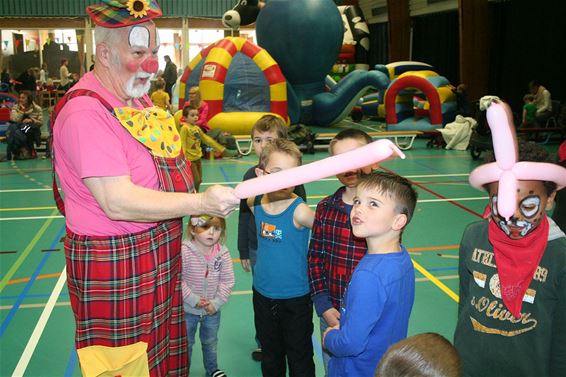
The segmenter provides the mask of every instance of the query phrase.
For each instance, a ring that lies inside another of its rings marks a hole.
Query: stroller
[[[479,102],[475,102],[475,114],[474,118],[476,119],[478,123],[477,127],[473,131],[470,140],[469,147],[470,153],[473,160],[478,160],[483,152],[489,151],[493,150],[492,140],[491,136],[491,132],[487,120],[486,115],[486,111],[480,110],[479,106]]]

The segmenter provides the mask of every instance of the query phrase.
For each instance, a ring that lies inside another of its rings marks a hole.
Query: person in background
[[[59,70],[60,76],[59,74],[60,79],[59,90],[66,91],[68,90],[71,85],[71,80],[72,76],[68,69],[68,65],[69,63],[68,59],[63,59],[62,58],[61,63]]]
[[[375,377],[461,377],[462,373],[460,357],[454,346],[445,338],[439,334],[435,333],[423,333],[406,338],[396,343],[390,347],[381,359],[375,373]]]
[[[169,95],[170,99],[172,96],[172,88],[176,81],[177,77],[177,67],[172,61],[169,55],[165,55],[164,58],[166,64],[165,68],[163,72],[163,77],[166,83],[165,90]]]
[[[208,132],[210,129],[207,122],[208,120],[208,104],[202,100],[200,90],[198,86],[194,86],[189,89],[189,104],[194,104],[199,111],[197,123],[196,123],[204,132]]]
[[[200,327],[199,331],[205,369],[208,377],[226,377],[225,373],[218,368],[217,353],[218,334],[221,316],[220,309],[228,301],[235,283],[232,259],[228,250],[225,245],[226,239],[226,223],[224,219],[217,216],[201,215],[191,217],[187,227],[187,236],[183,242],[182,251],[183,270],[182,275],[182,288],[186,323],[189,342],[189,359],[191,359],[192,349],[195,342],[196,330]]]
[[[350,220],[350,215],[358,182],[363,175],[371,173],[373,167],[340,173],[337,177],[342,186],[335,193],[321,200],[316,207],[315,218],[311,235],[308,257],[308,271],[311,294],[320,322],[320,335],[330,326],[338,325],[340,320],[340,312],[343,296],[355,268],[366,252],[367,246],[365,239],[353,236]],[[367,133],[356,129],[346,129],[338,133],[331,141],[329,148],[330,155],[336,155],[350,151],[370,143],[372,139]],[[328,372],[329,353],[323,348],[323,360],[326,376]]]
[[[47,81],[47,80],[49,77],[49,73],[47,69],[47,63],[42,63],[40,72],[39,73],[39,83],[42,88],[45,88]]]
[[[18,104],[11,109],[10,119],[26,136],[26,142],[25,146],[26,150],[25,156],[28,158],[34,158],[37,156],[34,144],[39,146],[41,142],[41,128],[43,124],[43,110],[33,101],[32,94],[28,91],[22,91],[19,95],[18,100]]]
[[[133,362],[151,376],[188,376],[188,350],[181,283],[181,247],[183,228],[182,217],[206,213],[212,216],[225,217],[234,211],[239,201],[232,188],[214,185],[201,193],[195,193],[190,168],[181,152],[181,143],[172,116],[152,105],[147,93],[150,86],[150,78],[158,68],[159,39],[153,19],[163,14],[156,0],[105,1],[87,6],[87,13],[95,24],[96,63],[93,71],[85,74],[59,102],[53,117],[53,141],[54,165],[64,197],[54,190],[57,205],[65,214],[66,227],[65,244],[69,296],[75,320],[75,344],[83,375],[101,374],[99,359],[109,358],[114,353],[135,347],[143,350]],[[112,375],[121,374],[114,369]]]
[[[549,91],[544,87],[536,80],[532,80],[529,84],[529,89],[530,93],[534,96],[534,103],[537,109],[536,112],[536,121],[540,126],[544,126],[546,122],[552,114],[552,106],[551,95]]]
[[[165,82],[162,78],[158,78],[155,85],[156,89],[151,95],[151,99],[154,104],[159,107],[166,111],[170,110],[170,99],[169,95],[165,90]]]
[[[537,109],[534,103],[534,95],[528,94],[523,97],[524,104],[523,106],[521,127],[534,127],[536,120],[536,115]]]
[[[360,179],[356,189],[351,216],[352,229],[355,236],[366,239],[368,248],[367,253],[358,264],[352,276],[343,300],[340,315],[340,323],[327,329],[323,335],[323,345],[332,355],[329,365],[329,373],[330,377],[355,376],[371,376],[388,347],[407,336],[409,318],[414,303],[415,283],[415,274],[412,262],[406,249],[400,242],[402,233],[412,218],[417,200],[417,193],[407,179],[391,173],[375,172]]]

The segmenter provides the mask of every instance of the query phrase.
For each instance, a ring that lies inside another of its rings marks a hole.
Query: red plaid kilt
[[[142,341],[148,343],[148,357],[151,376],[188,376],[188,354],[186,332],[182,302],[181,279],[181,260],[182,220],[166,221],[147,231],[122,236],[98,237],[76,235],[68,230],[65,240],[68,286],[72,309],[76,320],[76,349],[96,345],[115,347],[127,345]]]

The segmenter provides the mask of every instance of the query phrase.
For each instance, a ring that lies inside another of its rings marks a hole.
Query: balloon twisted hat
[[[566,187],[566,169],[556,164],[551,163],[518,161],[518,148],[515,131],[513,124],[511,111],[508,105],[497,98],[488,96],[480,99],[480,105],[487,109],[487,120],[492,133],[494,151],[496,162],[485,164],[472,171],[469,177],[469,181],[472,186],[481,189],[484,184],[499,181],[497,209],[504,219],[509,219],[515,213],[516,207],[517,180],[535,180],[556,182],[557,190]]]
[[[145,22],[162,15],[162,11],[156,0],[102,0],[104,4],[89,5],[86,10],[93,22],[98,25],[109,28],[117,28],[129,26],[140,23]]]

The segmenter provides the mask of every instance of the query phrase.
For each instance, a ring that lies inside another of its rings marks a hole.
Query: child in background
[[[524,103],[522,115],[522,120],[521,127],[531,127],[535,126],[536,120],[536,109],[537,111],[536,105],[534,102],[534,96],[530,94],[526,94],[523,98]]]
[[[182,243],[182,286],[187,333],[189,341],[189,359],[191,358],[192,348],[195,342],[196,331],[200,324],[199,332],[202,348],[204,365],[208,376],[215,377],[227,376],[217,367],[217,352],[218,334],[220,323],[220,309],[227,301],[235,284],[234,273],[230,253],[224,245],[226,238],[226,224],[223,218],[202,215],[191,217],[187,230],[188,236]]]
[[[195,191],[198,191],[202,180],[202,166],[201,162],[202,154],[202,147],[201,143],[207,144],[215,150],[220,152],[226,157],[233,157],[233,155],[229,155],[225,147],[221,145],[211,138],[196,125],[198,117],[198,110],[195,105],[188,105],[183,110],[183,118],[181,122],[180,134],[183,151],[186,159],[191,162],[191,170],[193,175]]]
[[[253,283],[253,303],[257,335],[262,346],[262,375],[272,377],[285,377],[288,362],[290,376],[315,377],[315,369],[313,358],[312,334],[313,330],[312,315],[312,302],[310,298],[307,274],[307,254],[309,234],[314,218],[314,212],[293,192],[294,187],[285,189],[248,199],[248,204],[255,216],[258,237],[258,248]],[[256,171],[257,175],[272,174],[299,166],[301,162],[301,154],[297,146],[289,140],[276,139],[263,148],[259,165]]]
[[[382,172],[376,172],[360,179],[353,202],[351,214],[351,222],[354,235],[361,238],[366,238],[368,250],[355,269],[345,295],[340,315],[340,325],[329,327],[323,335],[323,344],[332,355],[329,365],[329,376],[348,376],[364,377],[373,375],[379,361],[389,346],[406,337],[409,318],[414,301],[415,281],[413,265],[405,247],[400,244],[401,233],[412,218],[417,198],[417,194],[407,179],[393,174]]]
[[[210,129],[207,122],[208,120],[208,104],[202,100],[200,90],[198,86],[194,86],[189,89],[188,100],[189,98],[189,104],[193,105],[198,111],[198,118],[195,124],[200,127],[206,134]]]
[[[241,201],[238,222],[238,247],[241,263],[244,271],[253,273],[254,266],[256,261],[257,243],[256,227],[254,216],[247,204],[246,198]],[[254,125],[251,131],[254,152],[259,157],[267,144],[279,138],[283,139],[287,139],[286,126],[280,118],[272,115],[263,115]],[[256,172],[257,165],[250,168],[243,176],[243,181],[257,177]],[[256,335],[256,341],[258,348],[252,352],[252,358],[256,361],[261,361],[261,347]],[[295,187],[294,193],[300,197],[306,202],[306,193],[303,185]]]
[[[359,179],[362,175],[371,173],[373,167],[369,167],[336,175],[342,186],[334,194],[323,199],[317,205],[308,254],[308,271],[311,295],[314,303],[315,309],[320,319],[320,331],[321,335],[328,327],[338,325],[340,320],[340,310],[343,295],[355,268],[366,252],[367,246],[365,239],[356,237],[352,233],[350,221],[350,214],[356,189]],[[330,155],[336,155],[350,151],[369,143],[373,140],[367,133],[356,129],[347,129],[340,132],[331,140],[329,148]],[[323,349],[323,359],[325,372],[327,375],[330,355]]]
[[[555,182],[535,180],[519,180],[517,186],[517,210],[508,221],[498,215],[497,205],[499,183],[495,181],[484,185],[489,194],[490,217],[486,220],[470,224],[465,231],[460,244],[459,262],[460,296],[454,343],[461,355],[464,374],[468,376],[487,377],[494,376],[566,376],[566,235],[545,213],[552,208],[557,186]],[[543,162],[552,162],[546,150],[536,143],[518,142],[518,161]],[[494,154],[486,155],[486,162],[494,161]],[[511,313],[518,310],[520,314]]]
[[[166,111],[170,110],[170,99],[169,95],[165,90],[165,80],[162,78],[158,78],[155,83],[156,89],[151,95],[151,100],[155,106],[157,106]]]
[[[451,343],[444,337],[436,333],[422,333],[400,341],[391,346],[383,356],[375,373],[375,377],[458,377],[462,376],[460,357],[457,351]]]

